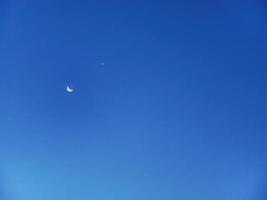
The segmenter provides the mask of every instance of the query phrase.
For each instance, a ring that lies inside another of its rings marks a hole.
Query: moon
[[[72,93],[74,90],[69,86],[66,87],[67,92]]]

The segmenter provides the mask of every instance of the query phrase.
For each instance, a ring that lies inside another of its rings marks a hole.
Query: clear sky
[[[193,200],[267,200],[267,93],[267,4],[265,0],[179,0],[175,1],[161,0],[149,1],[119,0],[63,0],[0,0],[0,200],[9,200]],[[71,94],[66,91],[67,84],[75,89]]]

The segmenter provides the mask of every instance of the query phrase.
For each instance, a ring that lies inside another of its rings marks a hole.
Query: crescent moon
[[[73,92],[73,88],[72,90],[69,85],[68,87],[67,85],[66,89],[69,93]]]

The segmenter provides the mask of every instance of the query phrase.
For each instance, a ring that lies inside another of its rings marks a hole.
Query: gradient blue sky
[[[267,196],[267,119],[267,55],[267,3],[263,0],[202,0],[153,1],[51,0],[38,1],[34,0],[0,0],[0,192],[1,200],[169,200],[265,200]],[[64,88],[69,84],[76,88],[74,93],[68,94]]]

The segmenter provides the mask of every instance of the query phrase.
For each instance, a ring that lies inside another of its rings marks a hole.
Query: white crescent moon
[[[69,93],[73,92],[73,88],[72,90],[69,85],[68,87],[67,85],[66,89]]]

